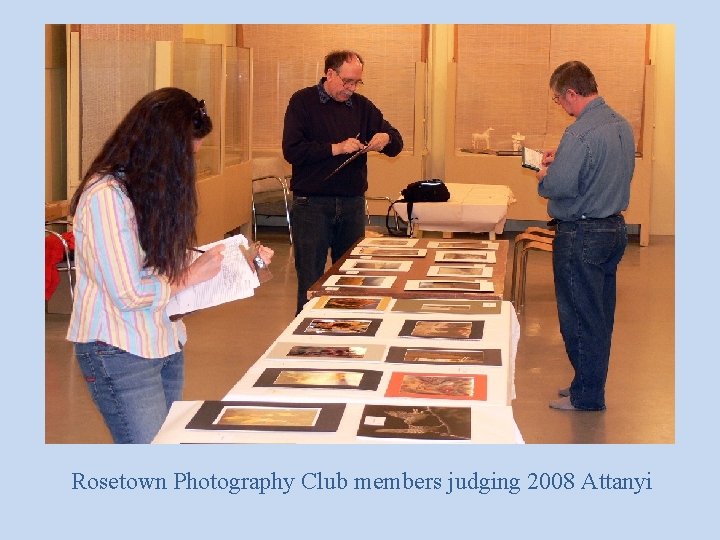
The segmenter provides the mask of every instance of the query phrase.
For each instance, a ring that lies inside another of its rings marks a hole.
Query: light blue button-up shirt
[[[538,186],[538,193],[548,200],[548,215],[562,221],[572,221],[584,218],[603,218],[625,210],[629,204],[630,186],[635,164],[635,147],[632,129],[626,120],[607,105],[601,96],[587,104],[575,121],[566,130],[557,149],[554,160],[548,167],[547,173]]]

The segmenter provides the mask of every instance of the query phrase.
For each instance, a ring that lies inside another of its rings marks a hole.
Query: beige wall
[[[655,69],[655,126],[652,145],[653,149],[651,177],[650,218],[650,234],[674,235],[674,158],[675,152],[674,119],[674,61],[674,25],[651,25],[650,60]],[[447,129],[447,64],[453,61],[454,42],[452,25],[432,25],[430,47],[432,58],[429,66],[430,74],[430,108],[427,168],[427,176],[441,178],[449,171],[456,173],[458,168],[448,162],[455,158],[447,154],[452,146],[447,144],[447,135],[453,133]],[[534,216],[544,209],[544,201],[538,197],[530,176],[527,185],[519,184],[515,194],[518,199],[522,198],[521,204],[511,207],[511,219],[522,219],[529,206],[533,208],[524,219],[541,219]],[[488,169],[488,173],[496,172],[495,178],[507,174],[518,175],[514,162],[512,171]],[[647,181],[643,165],[643,177],[638,179],[638,183]],[[497,165],[505,167],[507,163]]]
[[[212,25],[194,24],[187,24],[183,26],[183,38],[187,41],[201,41],[207,44],[222,44],[228,46],[235,46],[236,42],[235,38],[236,32],[236,26],[223,24]]]
[[[651,234],[674,235],[675,231],[675,60],[675,26],[669,25],[652,25],[651,30],[650,59],[656,68],[655,134],[653,148],[653,180],[651,198]]]

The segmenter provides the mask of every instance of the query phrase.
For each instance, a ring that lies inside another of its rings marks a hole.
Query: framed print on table
[[[484,263],[494,264],[496,261],[496,256],[495,251],[485,250],[458,250],[448,251],[438,250],[435,254],[434,262],[452,262],[457,263],[461,262]]]
[[[456,321],[434,320],[405,320],[399,334],[402,337],[419,338],[442,339],[465,340],[478,340],[483,338],[484,321]]]
[[[339,270],[343,272],[376,272],[380,271],[391,272],[408,272],[412,265],[412,261],[394,260],[373,260],[353,258],[349,258],[344,261]]]
[[[357,246],[351,251],[350,255],[354,256],[383,257],[425,257],[427,253],[427,249],[423,248],[393,248],[370,246]]]
[[[491,278],[493,273],[493,267],[488,265],[480,264],[476,264],[459,266],[461,265],[446,266],[436,265],[430,266],[427,272],[427,277],[457,277],[480,278]]]
[[[362,311],[371,311],[378,312],[386,310],[392,298],[385,296],[320,296],[313,304],[309,306],[309,309],[351,310]]]
[[[396,238],[380,237],[378,238],[363,238],[357,245],[361,247],[412,247],[416,245],[419,239],[407,238]]]
[[[371,318],[304,318],[293,333],[299,335],[316,335],[339,336],[374,336],[383,320]]]
[[[289,431],[320,432],[336,432],[346,407],[345,403],[299,403],[244,401],[204,401],[185,429],[213,430]]]
[[[432,399],[474,400],[487,401],[487,376],[483,374],[420,373],[404,372],[393,372],[390,379],[385,395],[387,397],[402,397]]]
[[[321,285],[326,288],[337,287],[366,288],[391,288],[397,277],[395,276],[382,276],[350,275],[340,275],[336,274],[331,276]]]
[[[383,375],[383,371],[350,369],[294,368],[266,368],[253,385],[255,387],[274,388],[329,389],[371,390],[376,391]]]
[[[445,441],[456,440],[471,440],[471,409],[467,407],[404,406],[394,405],[365,405],[357,432],[359,437],[441,440]]]
[[[467,349],[423,347],[403,347],[391,346],[388,351],[385,362],[403,364],[457,365],[502,366],[501,349]]]
[[[391,311],[395,312],[418,313],[449,313],[472,314],[501,314],[502,302],[499,300],[471,300],[449,299],[409,299],[399,298],[392,306]]]
[[[490,293],[494,292],[494,285],[492,281],[480,279],[457,280],[443,279],[426,279],[422,280],[407,280],[404,286],[404,290],[409,291],[433,291],[431,290],[456,291],[485,292]]]
[[[383,361],[385,353],[385,346],[377,344],[351,344],[335,343],[324,346],[316,343],[304,343],[278,342],[266,357],[270,359],[285,360],[324,360],[347,361],[362,361],[379,362]]]

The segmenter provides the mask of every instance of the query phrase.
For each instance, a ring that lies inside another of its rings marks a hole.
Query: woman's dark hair
[[[90,166],[71,201],[70,210],[74,215],[81,195],[91,179],[99,175],[112,174],[123,186],[134,207],[140,244],[146,255],[144,265],[175,281],[183,274],[190,262],[188,249],[196,243],[196,221],[198,210],[195,162],[193,140],[201,139],[211,132],[212,124],[205,107],[204,101],[195,99],[190,93],[178,88],[162,88],[146,95],[130,110],[106,142]]]
[[[344,62],[352,62],[356,57],[362,66],[364,63],[361,57],[357,52],[348,50],[342,50],[340,51],[332,51],[325,57],[324,72],[326,74],[328,69],[333,69],[337,73]]]
[[[557,67],[551,76],[549,87],[559,94],[562,94],[569,89],[573,89],[578,94],[582,96],[587,96],[598,93],[598,90],[595,78],[589,67],[580,61],[569,61]]]

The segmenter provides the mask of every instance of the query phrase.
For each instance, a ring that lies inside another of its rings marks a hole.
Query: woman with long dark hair
[[[116,443],[150,443],[165,419],[173,401],[181,399],[184,376],[183,346],[186,340],[184,323],[168,319],[166,307],[171,297],[184,289],[213,277],[220,271],[224,246],[216,246],[193,260],[192,250],[196,242],[196,221],[198,210],[196,187],[195,153],[213,126],[203,101],[178,88],[163,88],[147,94],[128,113],[107,141],[89,168],[71,201],[76,248],[77,283],[67,338],[75,344],[75,353],[92,396]],[[273,251],[265,248],[259,252],[268,263]]]

